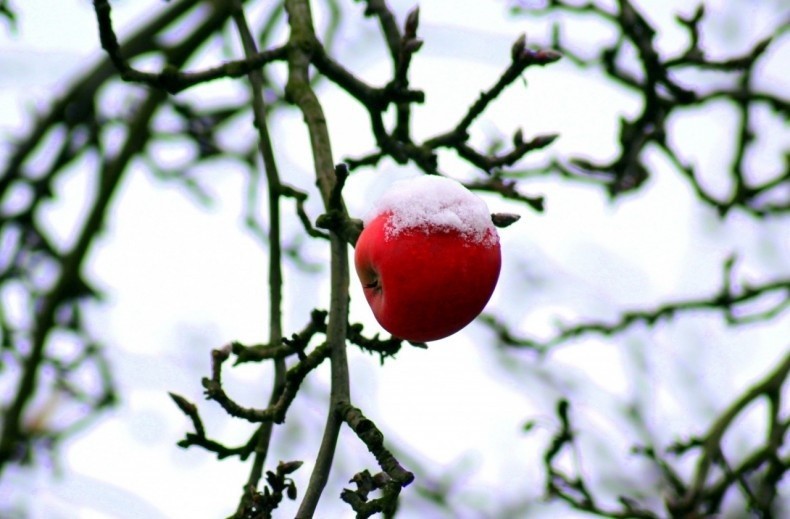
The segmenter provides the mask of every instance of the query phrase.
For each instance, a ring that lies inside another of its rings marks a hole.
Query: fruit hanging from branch
[[[355,266],[367,300],[379,324],[395,337],[412,341],[430,341],[445,338],[466,326],[482,311],[493,293],[499,276],[501,261],[499,237],[485,202],[456,181],[439,176],[423,176],[397,183],[379,200],[365,221],[365,226],[356,244]]]

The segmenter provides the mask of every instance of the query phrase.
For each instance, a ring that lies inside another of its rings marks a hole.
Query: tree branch
[[[323,437],[309,484],[297,514],[299,518],[313,517],[319,499],[328,479],[341,423],[335,411],[338,405],[350,402],[349,374],[346,353],[346,330],[348,318],[349,275],[347,242],[339,235],[330,229],[331,269],[331,294],[327,332],[327,344],[331,352],[331,382],[330,403]],[[287,98],[299,108],[303,115],[309,133],[317,182],[327,213],[346,213],[341,198],[332,196],[338,182],[335,172],[331,145],[325,117],[320,104],[310,85],[308,70],[313,53],[320,45],[315,35],[309,2],[305,0],[286,0],[286,9],[289,15],[290,34],[288,60],[289,70],[286,92]]]

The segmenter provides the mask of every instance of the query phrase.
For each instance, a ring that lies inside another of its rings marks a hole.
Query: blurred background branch
[[[724,59],[711,57],[701,45],[701,30],[706,21],[705,3],[700,4],[691,16],[676,15],[676,23],[687,32],[688,46],[668,55],[659,49],[657,40],[658,32],[643,15],[637,3],[621,0],[611,7],[594,1],[581,4],[557,0],[548,0],[543,7],[531,6],[534,2],[514,0],[510,3],[513,15],[528,18],[554,19],[550,45],[582,68],[600,70],[609,80],[641,99],[641,114],[620,119],[619,156],[607,162],[593,161],[583,157],[569,157],[541,168],[526,169],[516,173],[520,177],[560,173],[564,178],[598,182],[614,198],[639,188],[650,178],[650,169],[645,162],[648,150],[660,150],[674,164],[677,171],[691,185],[700,201],[713,206],[723,218],[735,207],[757,215],[788,213],[790,209],[790,169],[787,155],[782,170],[761,172],[746,171],[745,159],[759,144],[754,118],[759,109],[767,109],[783,120],[790,118],[790,102],[780,94],[769,91],[754,82],[755,71],[764,61],[768,51],[781,44],[788,29],[786,11],[778,15],[770,33],[742,54]],[[730,181],[729,195],[718,195],[707,188],[703,172],[685,158],[686,154],[672,138],[670,126],[681,114],[722,102],[731,103],[737,111],[738,119],[729,171]],[[603,23],[615,31],[617,37],[612,44],[584,49],[576,45],[562,25],[571,18],[584,18]],[[710,78],[698,73],[704,71],[722,76],[730,87],[712,87]]]

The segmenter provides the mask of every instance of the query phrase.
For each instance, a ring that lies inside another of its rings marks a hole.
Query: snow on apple
[[[413,341],[429,341],[444,338],[462,329],[482,311],[492,294],[498,279],[501,263],[499,238],[485,202],[454,180],[437,176],[424,176],[396,183],[374,206],[356,245],[355,266],[367,300],[378,322],[395,337]]]
[[[444,177],[426,175],[415,179],[396,182],[376,203],[366,219],[367,224],[382,213],[392,213],[385,230],[388,238],[396,236],[403,230],[446,231],[455,231],[474,242],[486,240],[498,241],[498,237],[488,209],[484,201],[472,193],[457,181]]]

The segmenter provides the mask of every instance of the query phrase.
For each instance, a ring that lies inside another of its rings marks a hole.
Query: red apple
[[[446,337],[465,327],[482,311],[492,294],[498,279],[501,263],[499,239],[485,203],[459,183],[443,177],[431,176],[410,180],[387,193],[369,218],[356,244],[355,266],[367,300],[379,324],[395,337],[413,341],[431,341]]]

